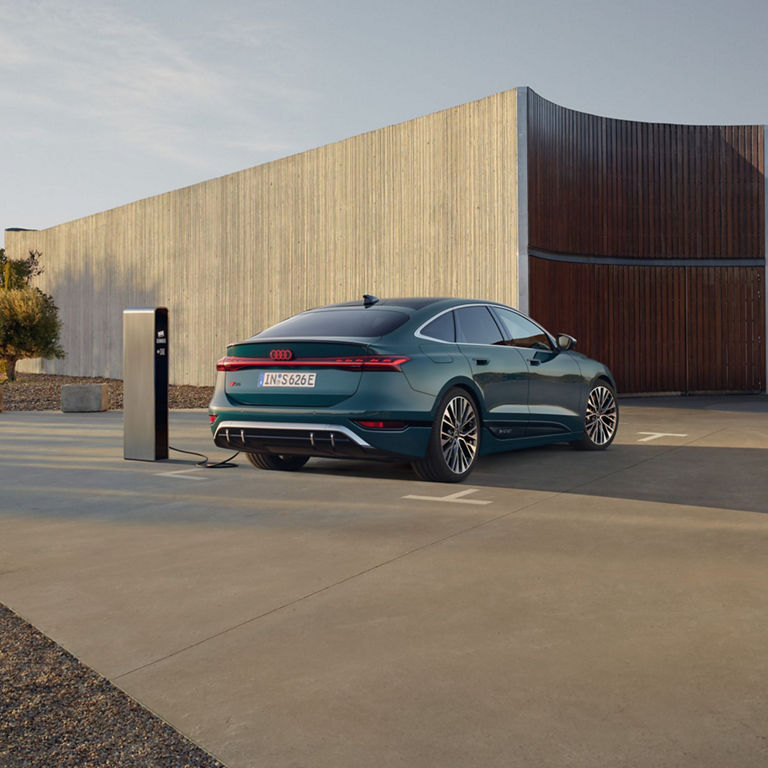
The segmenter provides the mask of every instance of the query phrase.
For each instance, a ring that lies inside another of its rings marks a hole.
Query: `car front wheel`
[[[425,457],[413,462],[412,466],[419,477],[424,480],[436,482],[460,482],[470,474],[477,458],[480,438],[480,423],[478,411],[473,399],[465,390],[455,388],[448,391],[439,404]]]
[[[574,447],[585,450],[604,450],[613,442],[618,428],[619,414],[615,391],[605,382],[599,381],[592,387],[587,398],[584,425],[584,434],[581,440],[575,442]]]

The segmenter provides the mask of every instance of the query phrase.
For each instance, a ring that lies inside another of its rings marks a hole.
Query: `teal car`
[[[496,302],[447,298],[380,299],[366,295],[362,301],[325,306],[297,314],[246,340],[229,346],[225,357],[217,363],[217,380],[209,411],[215,445],[243,452],[257,468],[276,470],[298,470],[312,457],[409,460],[419,477],[428,481],[457,482],[467,478],[480,455],[564,441],[587,450],[607,449],[616,435],[619,417],[614,378],[605,365],[574,351],[575,340],[567,334],[553,335],[519,311]]]

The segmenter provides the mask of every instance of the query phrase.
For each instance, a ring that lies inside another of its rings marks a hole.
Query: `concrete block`
[[[109,409],[109,391],[107,383],[95,383],[91,384],[69,384],[61,386],[61,411],[66,412],[90,412],[105,411]]]

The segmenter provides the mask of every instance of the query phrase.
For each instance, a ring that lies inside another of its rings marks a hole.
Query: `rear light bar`
[[[300,358],[284,361],[269,358],[235,357],[226,356],[218,361],[216,367],[217,371],[235,371],[253,368],[272,367],[286,368],[305,367],[317,368],[321,367],[361,371],[400,371],[402,364],[410,360],[408,356],[376,355],[365,356],[326,358]]]

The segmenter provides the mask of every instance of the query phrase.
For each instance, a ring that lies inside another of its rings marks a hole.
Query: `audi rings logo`
[[[287,361],[293,359],[293,352],[289,349],[273,349],[269,355],[272,360],[279,361]]]

